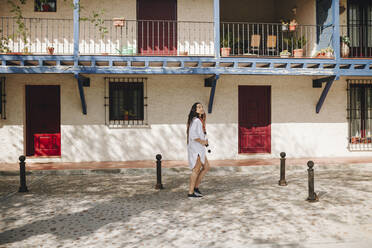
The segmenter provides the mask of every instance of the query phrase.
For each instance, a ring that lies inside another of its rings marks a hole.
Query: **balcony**
[[[90,22],[81,20],[80,23],[79,46],[81,55],[112,55],[135,56],[214,56],[214,35],[213,22],[182,21],[120,20],[105,20],[100,26]],[[73,19],[54,19],[24,18],[25,32],[19,32],[16,19],[9,17],[0,17],[1,40],[4,53],[12,54],[42,54],[69,55],[73,54]]]
[[[322,43],[328,44],[329,48],[322,51],[318,47],[320,46],[319,35],[325,28],[315,25],[298,25],[300,24],[291,25],[288,23],[284,24],[272,23],[229,22],[221,22],[221,38],[222,56],[256,57],[304,58],[333,58],[333,53],[331,37],[323,39]],[[328,32],[332,33],[333,28],[328,26]],[[228,51],[224,51],[226,47]]]
[[[351,24],[347,25],[340,25],[341,45],[341,58],[372,58],[372,25],[364,25]]]

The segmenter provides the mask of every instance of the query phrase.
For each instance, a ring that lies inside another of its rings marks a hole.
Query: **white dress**
[[[198,155],[200,156],[201,163],[204,164],[205,162],[206,149],[203,145],[196,141],[194,140],[198,138],[205,141],[205,133],[204,135],[202,123],[199,118],[194,118],[191,123],[189,129],[188,151],[188,156],[189,166],[192,170],[195,167]]]

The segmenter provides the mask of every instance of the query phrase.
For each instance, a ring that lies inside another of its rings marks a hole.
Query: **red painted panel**
[[[271,153],[271,95],[270,86],[239,86],[239,153]]]
[[[34,134],[35,155],[36,156],[60,156],[61,154],[61,148],[60,133],[57,133],[53,134]]]
[[[176,55],[177,53],[177,11],[177,0],[137,0],[138,38],[138,46],[139,50],[138,52],[144,55]]]

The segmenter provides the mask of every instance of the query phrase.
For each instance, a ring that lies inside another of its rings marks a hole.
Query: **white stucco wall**
[[[91,76],[91,87],[84,88],[89,115],[83,115],[76,82],[72,75],[7,75],[6,83],[7,89],[7,120],[0,120],[0,162],[15,162],[20,155],[25,153],[25,107],[25,84],[58,84],[61,88],[61,124],[62,154],[61,158],[33,160],[35,161],[116,161],[153,159],[157,153],[162,153],[164,159],[179,160],[186,160],[186,118],[192,104],[199,100],[207,108],[209,98],[210,88],[205,88],[203,79],[207,76],[198,75],[186,76],[176,75],[148,76],[147,88],[148,92],[148,114],[149,126],[142,128],[124,128],[110,129],[105,125],[104,108],[104,75]],[[292,157],[327,157],[372,156],[372,152],[349,151],[347,147],[348,125],[346,117],[347,101],[345,77],[334,83],[319,114],[315,114],[315,107],[323,89],[312,88],[312,77],[302,76],[230,76],[222,75],[217,85],[212,114],[208,115],[207,128],[212,152],[209,156],[210,159],[238,159],[258,157],[277,157],[282,150]],[[271,85],[272,154],[238,154],[238,85]]]

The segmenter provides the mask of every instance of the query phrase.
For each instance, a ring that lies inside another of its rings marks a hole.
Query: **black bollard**
[[[164,188],[161,181],[161,161],[162,157],[161,154],[157,154],[156,157],[157,163],[156,161],[157,171],[157,183],[155,187],[155,189],[164,189]]]
[[[20,187],[18,192],[28,192],[28,190],[26,184],[26,178],[25,163],[26,157],[22,155],[22,156],[19,157],[20,163]]]
[[[307,166],[308,164],[308,181],[309,191],[309,195],[307,199],[307,201],[311,202],[315,202],[319,201],[318,197],[314,191],[314,172],[313,168],[314,166],[314,162],[312,161],[308,161]]]
[[[287,186],[287,183],[285,179],[285,163],[286,157],[285,159],[286,154],[285,152],[281,152],[280,155],[281,159],[280,157],[280,176],[279,185],[282,186]]]

